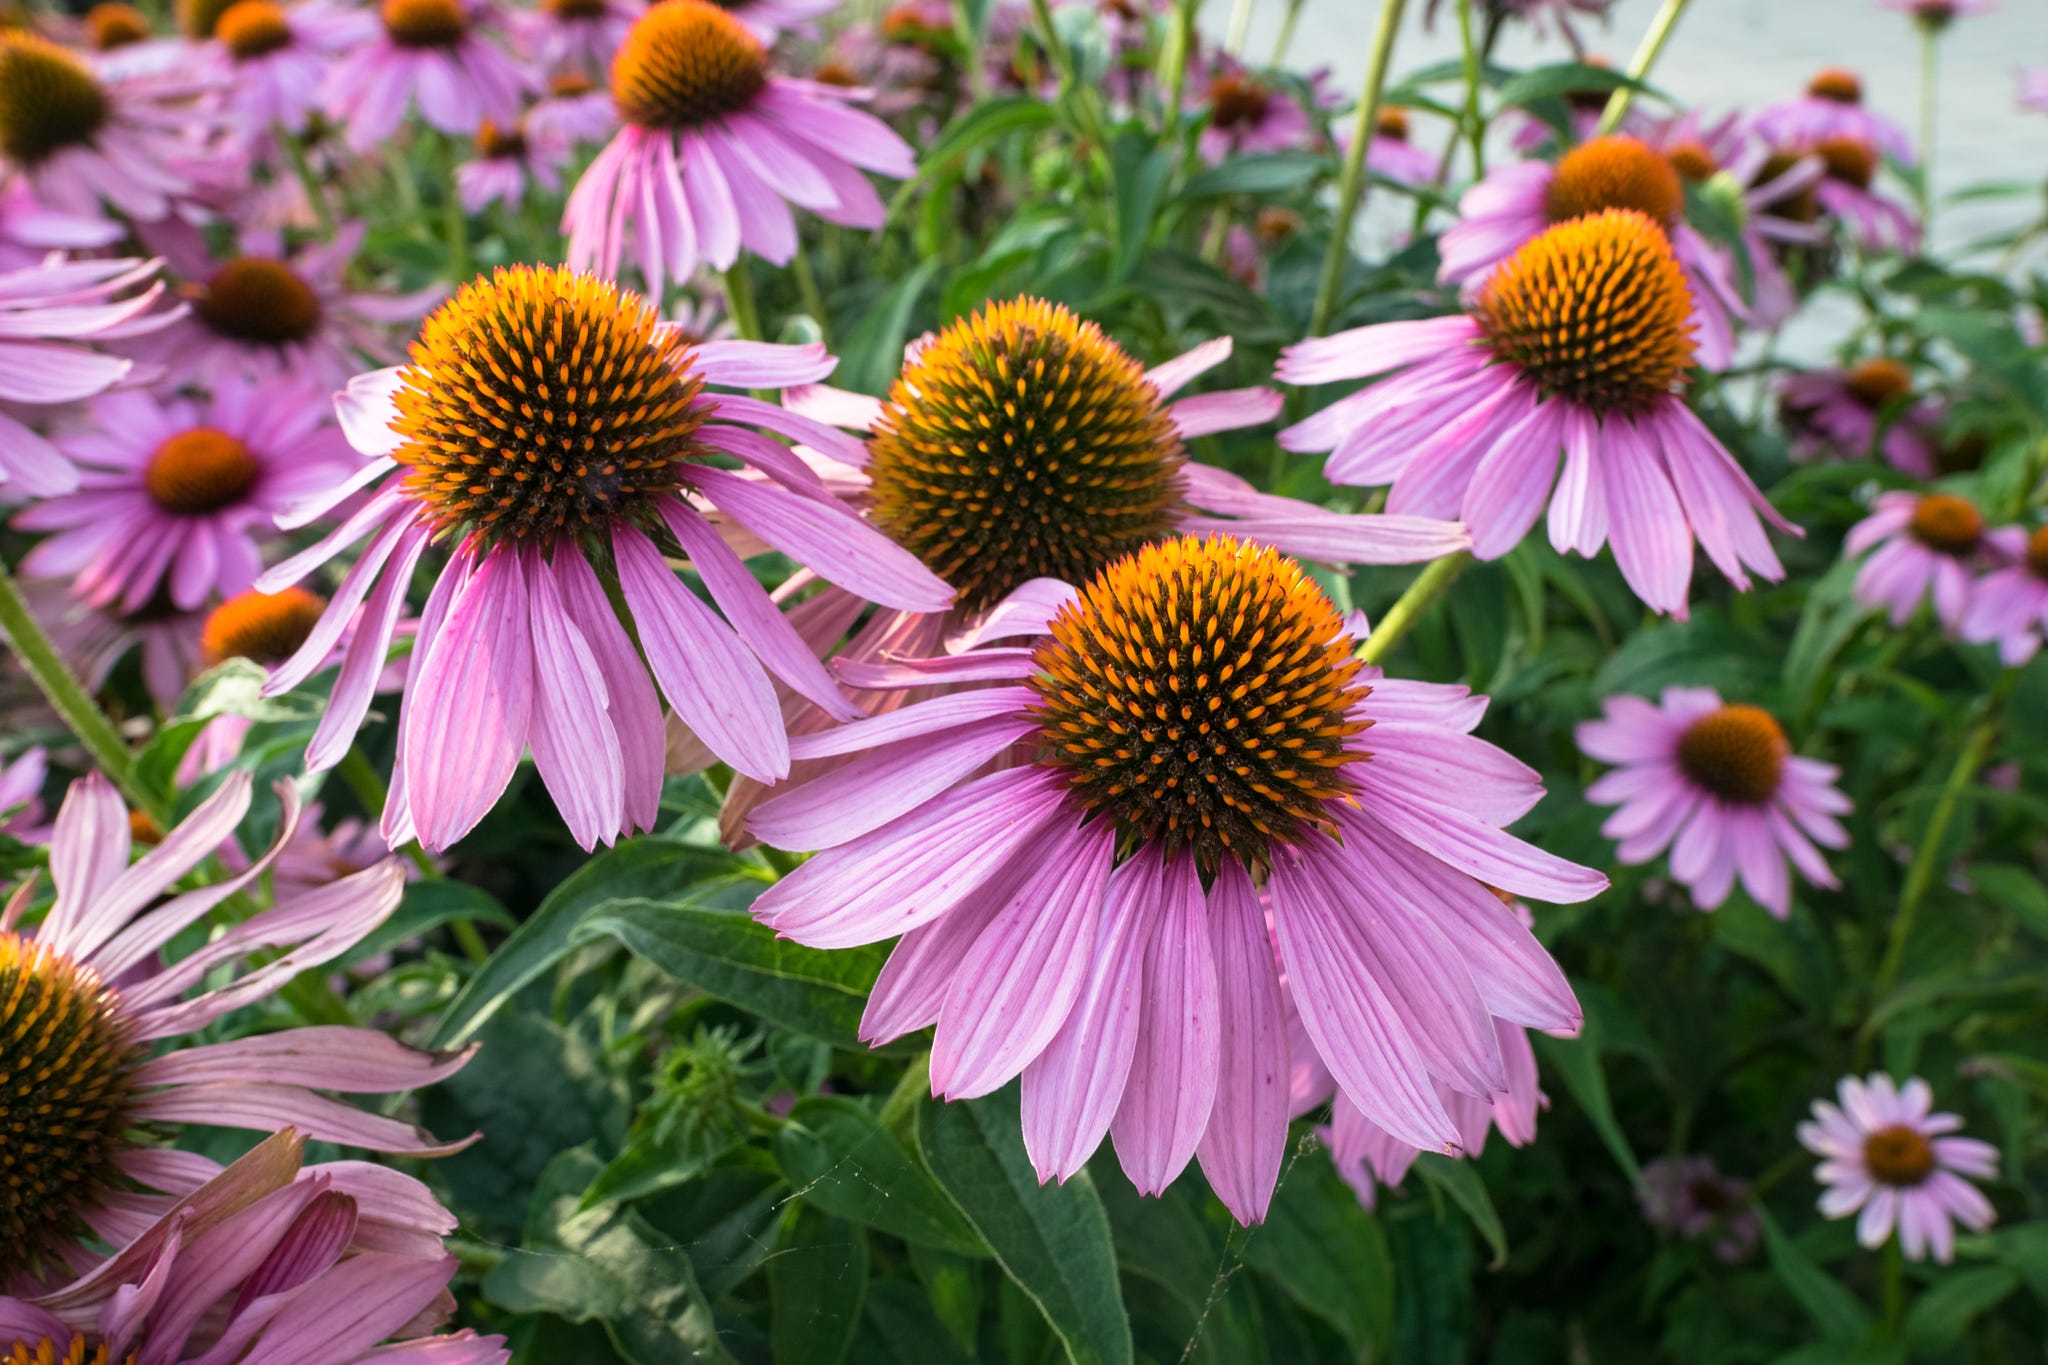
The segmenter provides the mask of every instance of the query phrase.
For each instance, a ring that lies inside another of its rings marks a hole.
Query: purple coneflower
[[[426,124],[454,138],[473,136],[486,118],[508,126],[519,118],[527,92],[537,84],[531,72],[487,35],[498,14],[485,0],[381,0],[378,30],[331,67],[322,93],[327,113],[345,126],[347,146],[360,154],[391,140],[415,103]]]
[[[1719,180],[1741,188],[1737,233],[1750,280],[1746,318],[1753,327],[1779,327],[1797,310],[1798,299],[1790,278],[1777,256],[1779,246],[1819,246],[1827,237],[1816,221],[1820,207],[1812,190],[1826,172],[1818,157],[1775,156],[1753,137],[1745,121],[1733,113],[1711,120],[1694,110],[1666,119],[1641,121],[1637,126],[1642,140],[1663,154],[1684,183],[1704,188]],[[1811,209],[1804,222],[1786,215],[1786,207],[1795,203]]]
[[[1752,1204],[1749,1181],[1724,1175],[1710,1155],[1694,1154],[1653,1159],[1643,1165],[1636,1198],[1645,1220],[1653,1229],[1687,1239],[1710,1238],[1715,1255],[1729,1265],[1746,1261],[1753,1255],[1762,1237],[1762,1224]]]
[[[651,294],[690,277],[701,262],[724,270],[744,248],[776,264],[787,264],[798,247],[792,203],[834,223],[861,228],[880,227],[887,213],[863,170],[895,178],[909,177],[915,167],[912,149],[880,120],[848,106],[858,92],[772,73],[763,44],[734,16],[704,0],[665,0],[640,17],[611,68],[611,92],[624,126],[587,169],[569,197],[563,221],[569,265],[615,278],[629,249]]]
[[[544,0],[536,9],[514,11],[513,20],[523,48],[531,60],[545,75],[574,74],[599,80],[610,70],[615,54],[646,5],[635,0]]]
[[[1926,1081],[1916,1077],[1897,1087],[1888,1075],[1874,1073],[1864,1080],[1845,1076],[1838,1085],[1840,1106],[1821,1099],[1813,1104],[1813,1120],[1798,1125],[1799,1142],[1824,1159],[1814,1173],[1824,1188],[1818,1209],[1830,1219],[1861,1211],[1857,1226],[1858,1243],[1870,1250],[1885,1244],[1896,1226],[1905,1257],[1918,1261],[1929,1255],[1944,1265],[1952,1259],[1955,1223],[1981,1233],[1996,1220],[1992,1205],[1969,1180],[1993,1178],[1998,1168],[1998,1151],[1986,1142],[1953,1135],[1963,1124],[1958,1115],[1932,1112],[1932,1092]]]
[[[1651,218],[1636,210],[1612,209],[1549,228],[1497,267],[1463,315],[1367,326],[1286,350],[1276,374],[1287,383],[1322,384],[1399,371],[1280,433],[1284,449],[1332,451],[1324,472],[1337,484],[1391,484],[1389,511],[1462,519],[1472,530],[1475,555],[1492,560],[1513,549],[1548,507],[1551,544],[1589,556],[1611,540],[1621,572],[1638,597],[1655,610],[1685,616],[1695,537],[1715,565],[1741,589],[1750,585],[1746,568],[1775,581],[1783,572],[1763,530],[1764,522],[1796,535],[1679,395],[1695,359],[1692,297],[1667,237]]]
[[[125,227],[97,212],[83,214],[52,209],[40,202],[25,179],[0,176],[0,275],[43,265],[52,252],[92,251],[114,245],[126,235]]]
[[[93,350],[85,342],[131,337],[140,328],[163,326],[165,317],[151,312],[164,289],[155,279],[158,262],[123,259],[54,263],[0,274],[0,493],[11,499],[45,497],[68,492],[79,485],[79,472],[64,453],[11,414],[24,405],[42,406],[76,402],[102,394],[129,375],[132,361]],[[132,292],[147,280],[150,287]]]
[[[845,718],[857,714],[709,519],[707,510],[868,599],[900,609],[938,611],[952,600],[948,588],[834,497],[790,450],[753,427],[801,439],[845,439],[778,407],[704,386],[779,387],[823,379],[836,363],[823,349],[738,342],[689,343],[641,297],[564,268],[515,266],[469,284],[427,319],[408,365],[357,377],[337,400],[345,432],[365,462],[288,519],[300,523],[381,480],[373,495],[317,544],[268,572],[261,587],[283,589],[367,534],[371,539],[302,650],[268,682],[272,694],[293,688],[323,664],[347,625],[357,630],[307,756],[314,770],[339,762],[364,717],[414,570],[430,540],[454,546],[423,611],[399,717],[399,747],[383,830],[396,845],[414,834],[438,851],[468,832],[502,793],[529,744],[544,782],[584,847],[653,825],[659,802],[663,727],[655,685],[694,732],[737,770],[767,782],[788,774],[789,745],[768,672]],[[592,559],[612,564],[646,662],[609,604]],[[690,558],[724,619],[674,576],[667,555]],[[720,469],[705,456],[732,458],[748,471]]]
[[[104,204],[141,223],[165,218],[177,207],[219,195],[224,164],[207,146],[222,121],[201,99],[214,89],[211,72],[196,71],[98,72],[69,50],[23,30],[0,33],[0,106],[0,171],[16,170],[45,205],[71,213],[92,215]]]
[[[93,606],[78,595],[71,581],[23,577],[19,583],[34,615],[69,665],[92,692],[103,689],[124,660],[139,652],[140,677],[149,696],[168,710],[205,664],[201,638],[206,612],[179,610],[162,591],[133,614]]]
[[[1950,633],[1956,632],[1969,605],[1975,572],[1994,563],[1983,516],[1972,501],[1956,494],[1893,492],[1878,494],[1871,515],[1852,528],[1844,540],[1844,554],[1854,556],[1876,548],[1859,569],[1852,592],[1859,606],[1886,609],[1892,626],[1901,626],[1931,597],[1937,617]]]
[[[1753,116],[1753,128],[1769,143],[1781,146],[1812,146],[1837,138],[1874,146],[1904,165],[1915,161],[1911,142],[1902,127],[1865,106],[1862,82],[1856,73],[1840,68],[1827,68],[1814,75],[1803,95],[1771,104]]]
[[[1837,220],[1854,242],[1868,250],[1910,252],[1917,250],[1921,227],[1911,208],[1873,188],[1880,162],[1870,141],[1839,135],[1798,149],[1800,154],[1819,157],[1825,172],[1812,188],[1820,208]]]
[[[78,491],[41,500],[15,516],[16,528],[51,533],[24,557],[22,568],[31,575],[72,578],[87,603],[136,613],[162,589],[176,608],[192,611],[212,596],[251,587],[262,567],[258,538],[268,536],[275,513],[341,477],[349,466],[347,444],[331,424],[326,397],[319,389],[277,381],[260,388],[232,380],[203,401],[159,401],[141,390],[116,391],[91,400],[89,427],[57,437],[57,443],[82,471]]]
[[[1287,150],[1307,150],[1319,137],[1316,126],[1301,101],[1288,91],[1225,58],[1209,80],[1207,95],[1208,119],[1197,141],[1202,158],[1215,166],[1240,155]]]
[[[237,115],[236,131],[251,146],[266,146],[276,131],[296,137],[305,133],[321,107],[322,85],[338,54],[370,37],[371,15],[338,10],[320,0],[305,0],[288,6],[273,0],[237,0],[223,11],[215,24],[208,56],[219,68],[220,84]]]
[[[412,1125],[318,1094],[407,1091],[442,1079],[462,1066],[469,1055],[415,1052],[372,1030],[319,1025],[153,1052],[155,1044],[192,1035],[350,948],[396,909],[404,880],[395,858],[226,927],[190,953],[167,962],[164,947],[267,869],[277,845],[238,876],[185,891],[173,889],[230,838],[250,805],[250,777],[238,771],[176,826],[130,866],[131,816],[110,783],[96,773],[73,784],[57,816],[49,852],[55,900],[32,930],[22,923],[34,883],[25,883],[0,912],[0,979],[15,1006],[0,1021],[15,1068],[0,1081],[0,1094],[15,1125],[8,1142],[18,1195],[0,1208],[0,1287],[52,1282],[88,1271],[101,1260],[82,1235],[118,1246],[130,1242],[211,1176],[204,1161],[182,1152],[137,1144],[135,1130],[193,1124],[271,1132],[290,1125],[310,1139],[421,1157],[457,1150]],[[282,783],[278,845],[290,838],[299,818],[294,790]],[[235,975],[232,969],[260,956],[261,964]]]
[[[1188,440],[1270,421],[1280,409],[1280,395],[1262,387],[1176,397],[1180,389],[1230,356],[1232,341],[1220,338],[1148,371],[1098,327],[1060,305],[1027,297],[996,302],[915,344],[886,401],[816,386],[790,392],[784,401],[816,420],[860,429],[868,438],[812,442],[828,482],[865,502],[873,523],[960,591],[957,605],[945,613],[878,611],[853,630],[867,606],[851,593],[829,590],[802,599],[790,612],[793,625],[824,654],[851,632],[834,665],[859,686],[871,715],[926,695],[943,684],[869,684],[865,669],[896,656],[920,656],[1017,633],[1022,603],[1052,601],[1142,544],[1186,533],[1221,529],[1320,562],[1384,564],[1423,562],[1470,545],[1461,527],[1420,518],[1343,515],[1309,503],[1259,493],[1233,474],[1188,458]],[[745,814],[764,793],[757,785],[734,783],[723,815],[728,839],[741,839]],[[793,732],[829,725],[833,717],[793,696],[787,702]]]
[[[465,211],[476,215],[493,203],[501,203],[507,211],[516,213],[524,203],[530,185],[549,195],[560,191],[562,165],[570,148],[552,134],[537,130],[525,121],[503,129],[488,119],[478,132],[474,157],[455,168],[456,187]]]
[[[176,1365],[180,1362],[287,1361],[342,1365],[412,1359],[439,1365],[500,1365],[509,1359],[500,1338],[479,1338],[469,1331],[429,1337],[454,1308],[445,1287],[459,1264],[442,1246],[455,1221],[419,1182],[390,1169],[351,1161],[301,1167],[304,1137],[289,1129],[267,1139],[224,1171],[194,1153],[176,1153],[196,1170],[219,1170],[78,1280],[53,1290],[0,1297],[0,1363],[7,1365]]]
[[[1993,12],[1997,7],[1996,0],[1880,0],[1881,6],[1886,9],[1907,14],[1921,27],[1937,33],[1945,29],[1957,18],[1977,16]]]
[[[1878,453],[1896,469],[1920,479],[1933,478],[1939,472],[1930,431],[1941,412],[1938,404],[1914,400],[1912,374],[1902,362],[1886,357],[1873,357],[1847,370],[1814,371],[1788,376],[1779,386],[1780,409],[1793,435],[1792,452],[1795,458],[1811,459],[1825,452],[1857,460]]]
[[[743,24],[764,44],[772,44],[785,33],[805,38],[816,37],[816,21],[837,9],[843,0],[716,0],[720,8],[730,13]]]
[[[1986,532],[1985,542],[2004,564],[1977,581],[1959,625],[1961,638],[1978,643],[1997,641],[2002,661],[2010,668],[2026,663],[2042,645],[2044,632],[2048,632],[2048,526],[2030,532],[2013,525]]]
[[[1437,156],[1410,141],[1411,123],[1408,109],[1389,105],[1377,110],[1375,131],[1367,148],[1366,165],[1368,170],[1399,185],[1412,187],[1432,183],[1436,175]]]
[[[845,766],[761,804],[752,828],[779,847],[826,849],[762,894],[752,911],[780,934],[822,949],[899,939],[869,1000],[861,1035],[876,1043],[935,1024],[931,1090],[949,1099],[985,1095],[1021,1074],[1024,1141],[1041,1180],[1077,1172],[1107,1132],[1140,1192],[1161,1191],[1198,1151],[1213,1188],[1243,1222],[1262,1218],[1286,1147],[1288,1051],[1274,941],[1311,1043],[1341,1090],[1371,1121],[1420,1148],[1445,1149],[1461,1141],[1436,1085],[1487,1098],[1509,1090],[1494,1021],[1574,1029],[1580,1010],[1556,965],[1488,887],[1565,902],[1596,895],[1607,879],[1527,845],[1504,831],[1542,796],[1537,774],[1469,733],[1485,707],[1463,689],[1367,677],[1336,609],[1299,565],[1266,548],[1217,534],[1146,545],[1041,607],[1036,647],[979,648],[903,667],[939,680],[989,683],[793,742],[800,756],[859,754]],[[1258,891],[1271,895],[1272,936]]]
[[[1726,368],[1733,355],[1735,322],[1746,320],[1748,310],[1736,283],[1734,262],[1686,223],[1684,182],[1670,159],[1637,137],[1618,135],[1594,138],[1565,152],[1556,162],[1530,161],[1500,166],[1464,193],[1459,203],[1459,221],[1441,236],[1439,280],[1462,286],[1468,297],[1475,297],[1500,264],[1553,225],[1612,209],[1635,210],[1650,218],[1667,234],[1693,301],[1692,325],[1698,362],[1712,369]]]
[[[601,142],[610,138],[618,126],[618,114],[609,91],[580,73],[559,73],[549,79],[547,94],[533,105],[524,118],[530,135],[552,138],[568,146]]]
[[[1725,704],[1713,688],[1666,688],[1658,705],[1630,695],[1605,698],[1602,718],[1576,727],[1577,746],[1589,757],[1617,766],[1586,790],[1587,801],[1618,807],[1601,831],[1619,842],[1617,857],[1623,864],[1645,864],[1671,848],[1670,871],[1703,911],[1722,905],[1738,877],[1755,901],[1781,920],[1789,913],[1788,857],[1807,881],[1830,890],[1840,884],[1815,846],[1847,848],[1849,837],[1837,818],[1852,807],[1836,786],[1839,770],[1833,765],[1793,755],[1783,730],[1769,712],[1748,704]]]

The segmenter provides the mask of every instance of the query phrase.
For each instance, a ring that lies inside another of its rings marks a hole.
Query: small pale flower
[[[1998,1168],[1998,1150],[1986,1142],[1955,1135],[1963,1123],[1955,1114],[1932,1112],[1932,1088],[1918,1076],[1897,1087],[1888,1075],[1874,1073],[1866,1079],[1843,1077],[1838,1086],[1839,1105],[1822,1099],[1813,1103],[1813,1119],[1798,1126],[1799,1142],[1824,1159],[1814,1174],[1824,1188],[1818,1209],[1830,1219],[1858,1214],[1857,1241],[1868,1250],[1882,1246],[1896,1230],[1906,1259],[1951,1262],[1956,1224],[1980,1233],[1996,1221],[1993,1206],[1970,1181],[1994,1178]]]
[[[478,132],[474,157],[455,168],[456,186],[465,210],[476,215],[495,202],[514,214],[521,208],[531,187],[550,195],[560,191],[562,163],[566,160],[567,145],[554,136],[544,134],[525,122],[502,128],[488,119]]]
[[[2035,528],[2031,533],[2021,526],[2002,527],[1986,533],[1986,544],[2002,563],[1975,583],[1960,623],[1960,637],[1974,643],[1997,642],[2002,661],[2009,667],[2017,667],[2033,657],[2048,630],[2048,527]]]
[[[1660,1157],[1644,1164],[1636,1196],[1646,1222],[1662,1232],[1689,1239],[1709,1238],[1715,1254],[1723,1261],[1735,1265],[1753,1256],[1762,1236],[1761,1221],[1752,1205],[1749,1181],[1724,1175],[1711,1155],[1695,1154],[1677,1157]]]
[[[1913,164],[1914,154],[1910,139],[1900,126],[1865,105],[1863,83],[1857,73],[1841,68],[1827,68],[1814,75],[1803,95],[1768,105],[1754,116],[1753,125],[1760,136],[1773,145],[1811,146],[1842,137],[1877,148],[1902,164]]]
[[[1794,458],[1811,459],[1825,452],[1856,460],[1877,453],[1896,469],[1919,478],[1933,478],[1938,472],[1932,429],[1941,412],[1939,405],[1915,397],[1913,376],[1903,363],[1887,357],[1873,357],[1845,370],[1814,371],[1787,377],[1779,386],[1780,409],[1793,436]]]
[[[1940,623],[1952,634],[1958,630],[1972,595],[1972,583],[1978,571],[1993,562],[1983,514],[1969,498],[1949,493],[1890,492],[1877,495],[1871,515],[1852,528],[1844,540],[1844,554],[1852,556],[1871,551],[1854,580],[1853,595],[1859,606],[1886,609],[1891,625],[1901,626],[1930,598]]]
[[[508,126],[517,121],[527,95],[539,83],[533,73],[488,35],[497,24],[498,12],[484,0],[382,0],[376,31],[332,66],[322,90],[326,112],[345,126],[348,147],[362,153],[392,139],[415,103],[422,119],[435,130],[454,137],[474,136],[486,118]]]

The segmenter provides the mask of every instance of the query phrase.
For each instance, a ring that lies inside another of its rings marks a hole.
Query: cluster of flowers
[[[1499,169],[1465,193],[1441,259],[1460,311],[1301,342],[1276,374],[1297,387],[1377,379],[1279,434],[1338,484],[1389,488],[1386,513],[1346,514],[1266,493],[1189,455],[1190,441],[1274,420],[1275,390],[1180,393],[1231,353],[1225,338],[1149,368],[1068,309],[1027,297],[994,303],[914,344],[885,400],[830,389],[827,348],[727,339],[659,302],[707,269],[796,257],[799,209],[850,229],[884,221],[871,176],[911,176],[912,149],[849,78],[930,94],[948,7],[904,6],[803,77],[785,73],[778,37],[811,32],[830,0],[563,0],[513,15],[463,0],[386,0],[375,12],[246,0],[181,8],[185,32],[158,39],[134,10],[103,4],[73,33],[0,35],[0,483],[45,626],[95,686],[139,642],[150,691],[168,707],[203,660],[255,658],[275,695],[335,673],[305,760],[316,773],[343,761],[380,687],[401,691],[383,843],[443,851],[479,824],[527,757],[584,849],[654,826],[664,772],[728,764],[727,835],[818,854],[762,895],[753,912],[779,933],[821,949],[897,940],[863,1020],[873,1042],[934,1026],[933,1093],[972,1098],[1022,1077],[1024,1139],[1042,1179],[1071,1176],[1108,1135],[1139,1190],[1160,1191],[1194,1159],[1239,1219],[1265,1215],[1294,1117],[1334,1097],[1331,1146],[1349,1177],[1397,1180],[1415,1153],[1530,1140],[1542,1101],[1528,1031],[1575,1032],[1580,1006],[1516,900],[1581,902],[1607,882],[1507,832],[1544,794],[1535,771],[1473,734],[1488,703],[1465,689],[1388,677],[1357,656],[1366,625],[1341,614],[1303,566],[1503,557],[1543,519],[1557,551],[1613,557],[1650,609],[1685,615],[1696,544],[1736,588],[1783,575],[1764,528],[1794,533],[1687,402],[1690,375],[1728,365],[1736,327],[1781,323],[1826,250],[1911,250],[1918,226],[1875,178],[1912,151],[1839,71],[1754,118],[1646,120]],[[0,919],[0,1038],[29,1056],[67,1056],[62,1096],[0,1088],[12,1114],[58,1114],[23,1151],[41,1179],[0,1240],[0,1340],[168,1360],[317,1338],[323,1360],[380,1359],[445,1317],[447,1215],[413,1181],[359,1162],[299,1168],[304,1138],[423,1156],[451,1146],[311,1092],[410,1090],[462,1066],[354,1028],[312,1028],[150,1054],[346,951],[393,909],[404,875],[354,827],[323,834],[290,800],[275,843],[255,860],[227,852],[250,791],[238,774],[131,866],[130,814],[102,778],[76,783],[47,835],[55,901],[23,888]],[[1822,885],[1847,802],[1761,710],[1679,689],[1662,706],[1616,697],[1580,743],[1620,768],[1596,788],[1625,862],[1660,854],[1709,908],[1740,878],[1762,905],[1789,913],[1785,858]],[[514,211],[600,142],[563,207],[564,266],[519,266],[425,294],[350,288],[365,229],[331,222],[330,182],[368,176],[410,109],[448,142],[461,209]],[[1946,1257],[1950,1215],[1982,1226],[1989,1148],[1950,1136],[1925,1087],[1877,1079],[1801,1135],[1829,1160],[1827,1210]],[[1886,540],[1858,587],[1893,606],[1931,587],[1945,621],[2022,659],[2037,645],[2048,589],[2024,532],[1965,529],[1951,494],[1882,499],[1850,549]],[[1323,99],[1204,56],[1208,157],[1315,143]],[[279,883],[276,902],[171,963],[165,947],[308,841],[361,870]],[[134,1134],[190,1120],[277,1134],[227,1169]],[[1391,180],[1437,175],[1389,117],[1370,153]],[[1689,188],[1735,209],[1742,234],[1718,243],[1688,222]],[[1016,40],[1003,68],[948,78],[1045,88]],[[435,1360],[502,1360],[499,1342],[439,1337]],[[745,561],[770,549],[802,566],[770,594]],[[1851,444],[1833,400],[1800,391],[1814,429]],[[157,900],[217,851],[234,875]],[[1886,395],[1861,440],[1893,455]],[[324,600],[301,585],[359,545]],[[40,758],[5,775],[11,797],[41,787]],[[214,970],[261,956],[228,986],[193,994]],[[401,365],[390,328],[425,316]],[[1961,564],[2008,562],[1972,589]]]

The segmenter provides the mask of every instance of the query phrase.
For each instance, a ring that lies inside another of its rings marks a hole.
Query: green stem
[[[822,293],[805,251],[800,248],[792,259],[792,268],[804,309],[817,323],[821,341],[830,346],[829,320]]]
[[[1472,17],[1472,0],[1458,0],[1457,13],[1466,84],[1465,101],[1462,120],[1465,135],[1471,147],[1475,182],[1485,177],[1484,135],[1485,131],[1481,108],[1481,56],[1474,40]]]
[[[955,36],[963,53],[968,55],[965,64],[970,90],[977,104],[986,101],[990,94],[988,75],[985,64],[977,58],[980,46],[972,24],[967,0],[952,0],[951,11]]]
[[[1639,82],[1646,78],[1687,7],[1689,0],[1665,0],[1662,8],[1658,11],[1628,67],[1627,76]],[[1603,112],[1597,128],[1598,135],[1604,136],[1612,133],[1619,125],[1633,97],[1633,89],[1623,86],[1613,92]]]
[[[1921,23],[1920,117],[1920,161],[1917,198],[1924,243],[1931,243],[1934,204],[1933,185],[1935,162],[1938,73],[1938,28],[1933,24]]]
[[[116,727],[61,656],[52,641],[32,615],[14,577],[0,565],[0,633],[37,686],[102,772],[117,786],[131,806],[149,816],[163,830],[171,828],[171,809],[164,797],[142,785],[135,772],[132,753]]]
[[[900,1136],[907,1136],[919,1103],[930,1093],[930,1052],[924,1052],[911,1059],[897,1085],[886,1099],[878,1115],[878,1122],[887,1130]]]
[[[1225,51],[1233,57],[1241,56],[1246,42],[1253,6],[1253,0],[1235,0],[1226,31]]]
[[[1276,38],[1272,56],[1267,64],[1275,69],[1281,67],[1284,63],[1297,27],[1304,0],[1288,0]]]
[[[468,224],[456,183],[455,170],[460,160],[461,152],[454,137],[444,137],[446,175],[443,187],[443,223],[451,280],[460,287],[472,278],[473,270],[468,239]]]
[[[1232,211],[1231,196],[1222,196],[1212,212],[1211,219],[1205,234],[1201,251],[1201,258],[1210,265],[1220,265],[1228,242]]]
[[[1195,13],[1199,0],[1179,0],[1174,9],[1172,27],[1161,58],[1165,65],[1168,90],[1165,127],[1168,135],[1178,141],[1185,100],[1186,76],[1194,40]]]
[[[1370,636],[1357,650],[1358,657],[1368,663],[1378,664],[1449,588],[1472,560],[1470,551],[1458,551],[1431,562],[1376,624]]]
[[[728,310],[740,338],[751,341],[764,341],[746,256],[742,255],[724,273]]]
[[[1352,225],[1365,197],[1364,161],[1374,132],[1394,44],[1407,0],[1382,0],[1378,23],[1369,53],[1365,86],[1360,97],[1354,131],[1340,177],[1338,207],[1307,334],[1312,337],[1322,336],[1333,314],[1349,254]]]
[[[1075,72],[1071,53],[1059,36],[1051,12],[1048,0],[1030,0],[1031,11],[1048,59],[1051,63],[1064,91],[1072,88],[1075,82]]]
[[[1921,833],[1902,888],[1900,902],[1874,986],[1873,999],[1883,999],[1895,984],[1919,909],[1934,881],[1947,832],[1955,817],[1962,795],[1988,758],[1996,742],[2005,696],[2016,673],[2006,672],[1964,744]]]
[[[1881,1272],[1885,1338],[1896,1341],[1903,1320],[1905,1307],[1904,1262],[1900,1239],[1896,1232],[1886,1243],[1881,1259]]]
[[[275,128],[273,135],[285,153],[324,235],[331,236],[336,225],[325,190],[313,172],[303,145],[298,138],[280,125]]]

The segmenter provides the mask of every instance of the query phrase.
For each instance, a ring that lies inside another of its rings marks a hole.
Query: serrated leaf
[[[1107,1218],[1085,1171],[1062,1184],[1039,1185],[1022,1143],[1017,1085],[1013,1084],[981,1100],[921,1105],[917,1129],[919,1144],[936,1179],[989,1246],[1012,1282],[1036,1305],[1076,1365],[1131,1365],[1134,1355],[1131,1330],[1122,1299]]]

